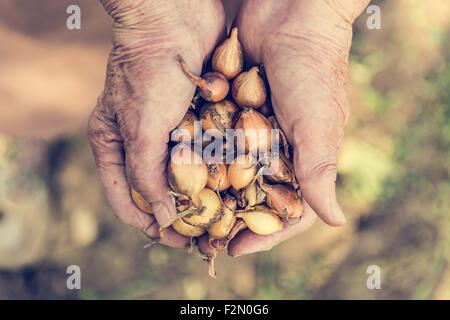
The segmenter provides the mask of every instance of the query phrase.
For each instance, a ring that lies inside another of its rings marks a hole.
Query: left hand
[[[329,225],[338,226],[346,222],[344,215],[336,200],[335,183],[336,179],[337,151],[343,140],[344,128],[349,112],[346,92],[348,58],[352,37],[352,23],[370,1],[362,0],[329,1],[325,0],[310,1],[306,0],[268,0],[263,2],[254,0],[244,0],[236,23],[247,61],[252,65],[263,64],[270,84],[274,111],[281,127],[294,149],[294,163],[296,175],[302,193],[305,211],[300,222],[272,235],[266,236],[257,235],[248,230],[242,232],[230,242],[228,249],[229,255],[236,256],[266,250],[310,228],[315,220],[316,214]]]

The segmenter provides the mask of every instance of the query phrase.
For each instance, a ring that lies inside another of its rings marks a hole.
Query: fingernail
[[[346,223],[347,221],[345,216],[337,202],[333,199],[334,200],[330,199],[329,202],[329,212],[331,212],[332,217],[335,224],[338,225],[342,225]]]
[[[170,200],[169,198],[164,201],[163,201],[152,203],[152,208],[154,212],[156,219],[158,223],[161,228],[165,228],[169,226],[175,217],[176,215],[173,204],[171,198]]]

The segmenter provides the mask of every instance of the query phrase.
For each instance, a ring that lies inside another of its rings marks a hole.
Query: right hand
[[[183,73],[176,59],[178,54],[184,57],[193,72],[200,74],[203,63],[207,60],[220,39],[225,35],[225,18],[221,1],[183,0],[172,1],[156,0],[149,1],[127,0],[100,0],[113,20],[113,48],[109,58],[105,88],[89,121],[88,135],[107,198],[118,218],[142,231],[151,238],[160,238],[160,242],[173,247],[189,247],[189,239],[181,236],[169,228],[161,236],[159,226],[166,227],[176,214],[174,201],[170,195],[166,178],[167,146],[170,131],[174,129],[187,111],[195,90],[194,86]],[[151,204],[154,216],[149,215],[139,210],[132,201],[130,194],[130,186],[136,189]]]

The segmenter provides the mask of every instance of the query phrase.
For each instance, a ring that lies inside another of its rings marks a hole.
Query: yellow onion
[[[218,135],[220,134],[224,135],[226,130],[232,128],[236,115],[238,111],[238,107],[230,100],[224,100],[219,102],[206,104],[201,108],[200,113],[200,118],[203,130],[205,131],[209,130],[209,133]]]
[[[223,191],[227,189],[230,185],[227,173],[227,169],[225,164],[221,163],[215,163],[211,164],[207,165],[208,170],[208,174],[207,187],[215,191]]]
[[[220,218],[221,208],[221,203],[220,199],[216,193],[210,189],[206,188],[198,193],[200,206],[198,211],[189,216],[183,218],[186,222],[194,226],[205,227],[205,228]]]
[[[207,231],[205,230],[207,229],[196,226],[194,226],[190,224],[183,220],[183,218],[180,218],[172,223],[172,227],[175,231],[184,236],[191,237],[197,237],[202,235]]]
[[[176,128],[178,131],[177,133],[183,138],[178,140],[183,141],[191,141],[195,139],[201,132],[201,128],[199,124],[198,123],[199,119],[195,113],[189,110],[187,112]]]
[[[235,211],[237,206],[237,202],[235,198],[229,196],[223,199],[222,212],[222,217],[216,222],[210,225],[207,230],[209,235],[210,239],[223,239],[229,235],[235,223],[236,219],[234,211]]]
[[[234,190],[240,190],[246,187],[252,183],[256,175],[257,171],[256,164],[251,155],[247,154],[248,155],[241,155],[235,158],[229,166],[228,169],[228,176],[230,184]]]
[[[261,183],[261,189],[266,193],[268,206],[274,210],[278,214],[283,217],[288,218],[298,218],[302,216],[304,210],[301,198],[297,191],[295,191],[292,187],[285,185],[278,184],[276,185],[272,185]]]
[[[133,188],[131,187],[130,189],[131,197],[136,206],[142,211],[147,213],[149,214],[153,214],[152,211],[151,206],[144,198],[144,197]]]
[[[168,181],[170,186],[174,192],[187,196],[192,200],[194,204],[198,204],[198,193],[205,188],[208,178],[208,169],[201,156],[192,150],[190,146],[179,145],[172,150],[171,158],[169,161],[167,169]]]
[[[240,107],[245,108],[254,108],[256,109],[262,106],[266,100],[266,90],[265,85],[263,80],[260,76],[258,67],[252,67],[248,72],[243,72],[236,77],[233,82],[232,87],[232,96],[234,100]]]
[[[243,54],[241,45],[238,39],[238,28],[233,28],[231,32],[230,37],[224,40],[215,50],[212,59],[212,69],[221,73],[229,79],[236,77],[242,70],[243,66]]]
[[[237,147],[241,150],[255,154],[261,151],[265,152],[270,149],[272,141],[272,124],[268,119],[258,112],[252,109],[243,109],[235,125],[236,135],[237,135],[236,142]]]
[[[286,158],[283,154],[273,154],[270,159],[270,163],[265,167],[263,172],[264,176],[269,182],[274,183],[282,183],[293,184],[295,179],[294,176],[293,166],[290,160]]]
[[[227,78],[222,74],[218,72],[208,72],[202,75],[202,77],[196,75],[191,72],[188,67],[184,59],[180,56],[178,56],[178,60],[183,71],[190,81],[198,87],[200,92],[200,96],[204,99],[211,102],[216,102],[221,100],[225,98],[229,91],[229,84]]]
[[[259,235],[267,235],[272,234],[279,231],[283,228],[283,224],[279,217],[270,209],[268,207],[261,205],[237,214],[236,216],[243,219],[248,228],[253,232]]]

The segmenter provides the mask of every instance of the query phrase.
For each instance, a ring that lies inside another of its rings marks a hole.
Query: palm
[[[294,148],[294,162],[296,174],[304,198],[305,214],[299,223],[271,236],[260,236],[247,232],[242,233],[230,244],[229,251],[231,255],[236,255],[269,249],[278,243],[309,228],[312,224],[317,214],[330,225],[339,225],[346,221],[336,201],[335,191],[336,167],[336,152],[342,140],[343,128],[347,118],[346,81],[347,60],[351,37],[351,26],[345,23],[316,21],[317,15],[315,11],[320,2],[292,1],[284,3],[269,0],[262,3],[258,1],[249,0],[244,2],[236,22],[247,61],[251,64],[263,64],[265,69],[271,90],[273,107],[281,127]]]

